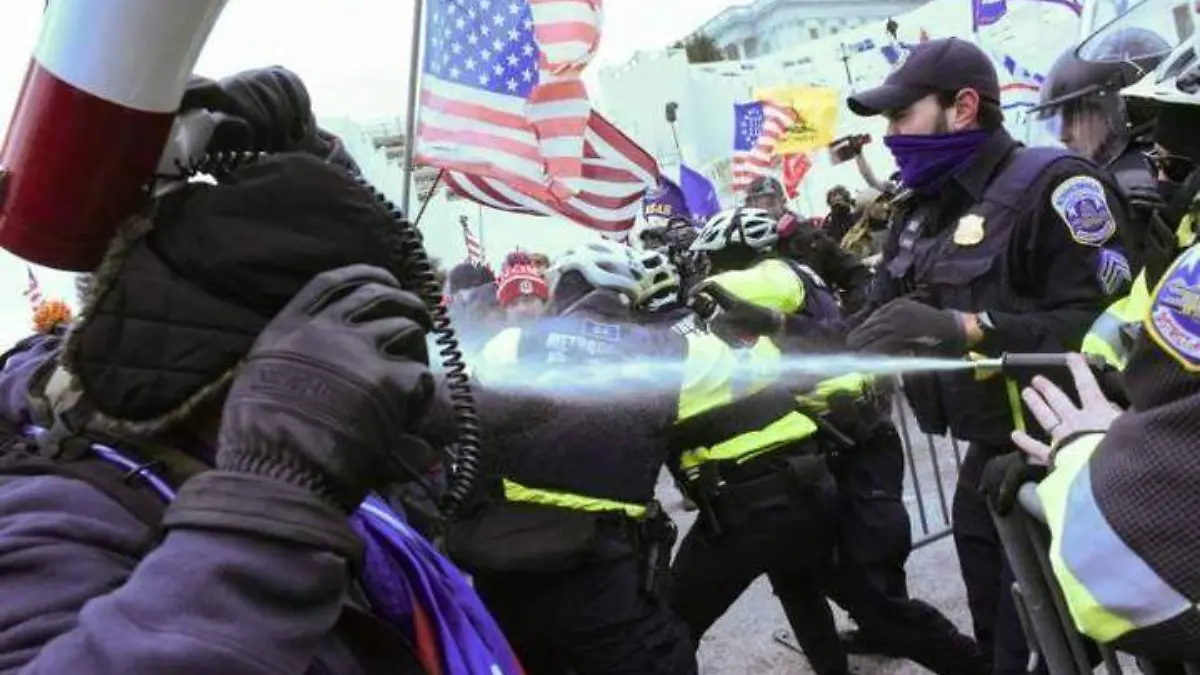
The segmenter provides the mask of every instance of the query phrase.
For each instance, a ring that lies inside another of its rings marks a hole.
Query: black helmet
[[[1142,28],[1126,28],[1089,39],[1079,46],[1064,53],[1057,59],[1041,88],[1039,105],[1031,110],[1043,119],[1057,115],[1072,103],[1082,103],[1084,99],[1110,94],[1115,95],[1122,89],[1138,81],[1157,66],[1171,50],[1172,45],[1156,32]]]

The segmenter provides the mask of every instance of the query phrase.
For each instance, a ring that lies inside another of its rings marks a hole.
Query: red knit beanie
[[[497,297],[501,306],[506,306],[521,296],[532,295],[545,300],[549,298],[548,285],[540,273],[532,265],[524,264],[518,264],[512,266],[502,274],[498,283]]]

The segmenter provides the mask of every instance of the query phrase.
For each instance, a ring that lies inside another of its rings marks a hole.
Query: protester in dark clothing
[[[416,275],[404,229],[346,169],[303,152],[304,109],[280,120],[276,106],[264,118],[293,132],[257,147],[282,153],[223,174],[216,186],[196,182],[156,200],[151,217],[131,218],[97,270],[80,319],[62,342],[50,336],[9,357],[0,379],[0,419],[9,427],[0,457],[0,671],[27,673],[335,673],[520,672],[509,648],[461,575],[370,493],[437,461],[427,445],[412,435],[431,394],[425,335],[431,325],[423,301],[400,287]],[[220,101],[226,114],[259,111],[287,91],[303,91],[299,80],[280,68],[243,75],[232,92],[254,91],[252,107],[239,95]],[[256,138],[271,139],[274,134],[250,124]]]
[[[849,190],[845,186],[839,185],[827,191],[826,202],[829,211],[824,220],[824,230],[827,235],[836,242],[840,242],[846,234],[858,220],[861,214],[855,209],[855,205]]]
[[[778,180],[766,176],[755,179],[748,188],[745,203],[748,208],[762,208],[778,222],[778,251],[781,256],[809,266],[826,283],[834,289],[843,309],[850,313],[857,311],[866,300],[871,280],[870,271],[853,256],[839,247],[840,239],[833,239],[810,219],[805,219],[788,210],[783,187]]]

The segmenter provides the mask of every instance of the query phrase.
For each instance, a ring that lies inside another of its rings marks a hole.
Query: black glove
[[[980,480],[979,493],[986,498],[993,509],[1002,516],[1010,513],[1016,503],[1020,488],[1027,482],[1040,482],[1047,474],[1047,468],[1043,466],[1029,464],[1024,452],[1016,451],[991,459],[986,465]]]
[[[357,167],[336,137],[318,128],[306,87],[297,75],[279,66],[246,71],[217,81],[194,76],[182,97],[181,112],[197,109],[205,109],[224,114],[208,146],[208,152],[253,150],[269,152],[307,152],[357,172]]]
[[[224,408],[216,461],[217,469],[262,475],[303,488],[348,512],[356,508],[368,491],[404,477],[404,466],[428,465],[432,450],[412,434],[433,393],[425,339],[431,321],[420,298],[401,289],[395,278],[382,269],[359,265],[323,273],[307,284],[261,333],[232,386]]]
[[[939,309],[907,298],[900,298],[890,302],[869,315],[864,322],[848,334],[847,343],[851,349],[871,352],[890,353],[905,351],[929,351],[950,355],[962,355],[966,350],[966,331],[959,316],[955,311]]]
[[[762,336],[773,336],[781,332],[786,318],[782,312],[755,304],[741,299],[715,283],[700,286],[693,295],[699,305],[704,306],[706,297],[722,310],[709,320],[710,330],[723,339],[741,341]],[[704,314],[698,309],[698,313]]]

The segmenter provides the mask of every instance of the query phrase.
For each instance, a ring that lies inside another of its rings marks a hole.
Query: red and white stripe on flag
[[[482,243],[474,233],[465,217],[460,220],[463,230],[464,241],[467,253],[467,259],[469,263],[480,266],[486,266],[486,259],[484,249]]]
[[[31,306],[35,311],[42,304],[43,298],[40,288],[40,285],[31,266],[27,266],[27,286],[24,294],[28,299]]]
[[[582,224],[610,238],[621,240],[633,225],[641,210],[641,203],[647,186],[657,185],[658,175],[657,164],[653,158],[602,116],[593,112],[589,120],[584,154],[583,173],[588,189],[561,201],[542,201],[525,194],[501,180],[453,171],[445,173],[444,180],[452,192],[492,208],[531,215],[562,217]]]
[[[781,137],[798,120],[798,115],[794,109],[768,101],[763,102],[763,120],[758,138],[750,150],[735,152],[732,165],[732,190],[737,191],[744,191],[756,177],[773,175],[775,149]]]
[[[645,190],[657,185],[657,166],[647,154],[593,113],[580,74],[595,52],[600,36],[600,0],[427,0],[429,10],[415,161],[447,170],[447,184],[459,194],[496,208],[543,215],[560,215],[607,233],[630,228],[636,215],[636,202]]]

